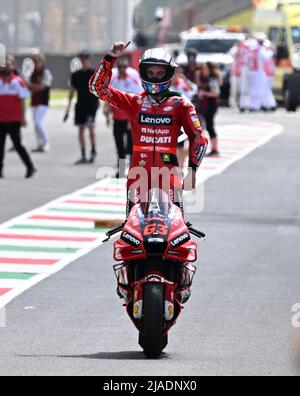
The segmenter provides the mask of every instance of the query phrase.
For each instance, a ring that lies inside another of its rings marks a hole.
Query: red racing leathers
[[[163,94],[164,98],[158,103],[146,92],[140,95],[124,93],[109,86],[113,66],[116,59],[107,54],[96,70],[89,83],[90,91],[102,100],[117,108],[125,110],[128,114],[131,124],[133,143],[133,152],[127,185],[129,190],[135,189],[137,180],[141,181],[142,175],[138,173],[144,169],[147,175],[147,192],[150,188],[149,183],[152,183],[150,187],[158,187],[153,180],[162,180],[152,175],[165,171],[169,184],[168,193],[173,194],[172,200],[174,203],[175,190],[182,190],[182,171],[178,168],[177,155],[178,138],[182,126],[190,142],[189,153],[189,166],[197,170],[205,154],[207,146],[207,139],[204,135],[194,107],[187,98],[177,93],[169,91]],[[142,191],[140,191],[139,200],[142,200]],[[166,190],[164,183],[161,187]]]

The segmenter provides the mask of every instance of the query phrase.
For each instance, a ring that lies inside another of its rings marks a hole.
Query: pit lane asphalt
[[[264,375],[297,375],[292,355],[292,306],[300,301],[299,283],[300,275],[299,257],[300,209],[299,114],[287,114],[280,110],[277,114],[259,115],[241,115],[230,110],[222,110],[218,117],[218,123],[234,123],[260,120],[281,123],[285,128],[285,132],[231,167],[220,176],[210,179],[205,185],[205,210],[201,215],[188,216],[194,225],[207,233],[207,241],[200,244],[198,266],[191,299],[169,336],[169,345],[159,361],[146,360],[137,344],[137,333],[124,311],[115,291],[115,280],[112,270],[112,243],[103,246],[22,294],[7,306],[7,328],[0,328],[0,375]],[[2,222],[64,194],[94,182],[97,166],[115,164],[112,137],[100,119],[98,139],[98,150],[101,154],[96,165],[78,168],[73,166],[78,154],[75,131],[71,124],[61,124],[62,110],[52,110],[47,119],[52,138],[52,149],[48,154],[35,156],[39,172],[35,179],[28,181],[22,180],[23,170],[14,154],[8,154],[6,178],[0,182],[0,218]],[[32,126],[24,134],[28,147],[33,141]]]

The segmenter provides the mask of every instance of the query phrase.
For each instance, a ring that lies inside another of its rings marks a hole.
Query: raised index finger
[[[128,41],[124,48],[124,51],[131,43],[131,41]]]

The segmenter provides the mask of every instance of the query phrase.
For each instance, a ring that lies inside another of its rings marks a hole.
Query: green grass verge
[[[250,31],[252,30],[252,26],[255,9],[252,7],[245,10],[228,17],[218,21],[214,23],[217,25],[226,26],[230,26],[239,25],[240,27],[249,29]]]

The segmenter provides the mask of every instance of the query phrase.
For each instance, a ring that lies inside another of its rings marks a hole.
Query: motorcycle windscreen
[[[167,217],[169,213],[171,205],[168,194],[164,191],[162,189],[156,188],[152,188],[149,192],[148,198],[148,202],[144,204],[144,214],[145,218],[147,218],[155,216],[160,216]]]

